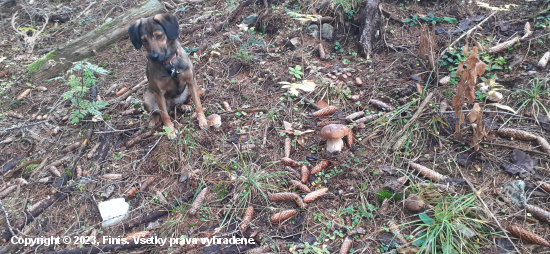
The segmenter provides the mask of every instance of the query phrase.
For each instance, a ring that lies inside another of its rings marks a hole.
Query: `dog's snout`
[[[157,53],[151,53],[150,55],[151,59],[156,61],[159,60],[159,54]]]

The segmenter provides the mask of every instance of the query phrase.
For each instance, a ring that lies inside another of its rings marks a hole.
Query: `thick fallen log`
[[[107,22],[79,38],[71,42],[67,45],[62,45],[56,50],[52,51],[42,58],[36,61],[28,66],[29,73],[33,76],[33,80],[37,81],[53,77],[71,66],[73,62],[81,60],[94,55],[96,51],[103,49],[112,43],[125,38],[129,35],[127,31],[129,25],[140,18],[145,18],[157,14],[167,12],[162,1],[156,0],[149,0],[127,11],[111,21]]]
[[[378,5],[379,7],[379,0],[368,0],[360,15],[364,19],[360,41],[362,53],[365,56],[369,55],[373,49],[373,39],[377,30],[375,26],[377,22],[376,15],[379,10]]]
[[[129,230],[130,229],[138,226],[142,224],[150,222],[158,219],[168,214],[172,209],[172,208],[180,206],[183,202],[186,202],[193,198],[194,194],[193,192],[189,192],[184,195],[184,197],[179,201],[172,202],[170,206],[166,206],[161,208],[156,212],[150,213],[148,215],[141,217],[135,219],[128,222],[123,223],[121,227],[125,230]]]

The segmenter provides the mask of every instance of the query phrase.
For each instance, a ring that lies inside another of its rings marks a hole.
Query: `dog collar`
[[[174,55],[170,60],[163,62],[163,65],[167,65],[172,63],[176,58],[179,52],[179,48]]]

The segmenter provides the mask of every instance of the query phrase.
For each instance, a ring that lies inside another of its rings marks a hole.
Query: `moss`
[[[384,189],[378,192],[378,199],[379,203],[382,203],[385,199],[389,199],[393,194],[393,192]],[[399,201],[403,199],[403,197],[402,193],[395,193],[395,196],[391,199],[394,201]]]
[[[47,54],[42,58],[34,62],[27,67],[30,74],[34,73],[40,69],[47,61],[53,59],[56,55],[57,50],[53,50]]]

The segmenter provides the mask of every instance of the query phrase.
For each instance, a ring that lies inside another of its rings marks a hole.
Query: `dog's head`
[[[176,45],[174,45],[179,35],[179,28],[177,19],[174,15],[168,14],[158,14],[153,17],[138,20],[128,28],[129,36],[132,43],[137,50],[144,46],[148,53],[149,57],[152,61],[163,62],[168,60],[176,53]]]

